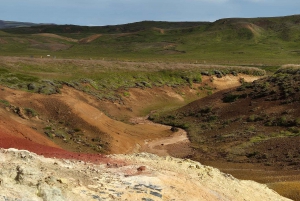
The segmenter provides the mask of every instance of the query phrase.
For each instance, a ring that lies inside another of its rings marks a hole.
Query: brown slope
[[[51,95],[34,94],[6,88],[2,88],[0,92],[0,99],[8,101],[12,105],[22,108],[29,108],[35,110],[38,114],[38,118],[31,118],[27,120],[21,118],[13,112],[13,109],[5,110],[2,104],[2,118],[7,117],[11,117],[1,124],[3,130],[6,129],[6,133],[21,137],[35,140],[35,142],[52,146],[59,146],[71,151],[90,152],[98,152],[123,153],[136,150],[144,144],[145,140],[168,137],[172,134],[169,127],[163,127],[159,125],[149,124],[142,124],[132,125],[114,120],[105,114],[108,114],[120,120],[138,116],[158,107],[172,107],[184,104],[188,98],[196,98],[199,92],[207,94],[206,90],[202,92],[196,85],[192,88],[188,87],[179,88],[165,87],[160,88],[156,87],[145,89],[130,89],[130,97],[124,97],[124,104],[113,103],[105,101],[100,101],[82,92],[77,91],[71,88],[64,87],[61,94]],[[218,90],[225,88],[239,85],[240,76],[234,77],[229,76],[216,80],[211,88]],[[204,77],[201,85],[208,86],[210,82],[208,77]],[[246,80],[254,78],[243,76]],[[20,127],[20,129],[15,128]]]
[[[5,137],[11,136],[13,137],[25,139],[32,142],[51,147],[59,148],[59,146],[54,143],[44,136],[39,133],[28,125],[26,121],[18,116],[10,113],[4,109],[0,108],[0,129],[2,132],[2,134],[6,133]]]
[[[78,42],[78,40],[71,38],[61,36],[56,34],[48,33],[41,33],[37,34],[33,34],[33,36],[40,36],[48,38],[55,38],[63,40],[70,42]]]
[[[102,147],[105,146],[112,153],[125,153],[133,151],[143,143],[145,139],[149,139],[167,136],[172,133],[170,130],[160,126],[146,124],[142,125],[132,125],[111,119],[98,109],[99,102],[96,102],[94,98],[90,97],[83,93],[70,88],[66,88],[62,90],[62,94],[58,94],[47,96],[39,94],[35,94],[7,89],[1,92],[0,99],[7,100],[10,104],[24,108],[30,108],[36,111],[39,115],[39,119],[32,118],[28,120],[22,119],[11,111],[9,112],[3,109],[2,119],[7,114],[13,118],[5,120],[1,125],[7,133],[18,137],[22,136],[43,144],[47,143],[57,147],[49,138],[45,137],[44,132],[47,132],[50,137],[54,136],[52,140],[67,149],[73,151],[89,151],[91,147],[100,143]],[[37,130],[30,129],[32,126]],[[50,127],[51,129],[44,129]]]
[[[80,39],[79,42],[80,43],[84,44],[89,43],[93,41],[102,36],[102,34],[95,34],[93,35],[92,35],[88,37]]]
[[[171,124],[187,126],[190,138],[192,142],[199,152],[194,156],[199,159],[212,159],[243,163],[260,163],[273,166],[290,169],[298,169],[300,162],[299,156],[300,148],[296,145],[300,143],[300,124],[299,120],[300,108],[299,88],[300,82],[300,74],[287,74],[285,75],[278,74],[256,81],[252,84],[246,84],[236,90],[222,91],[213,95],[194,102],[172,113],[167,114],[160,118],[160,121]]]
[[[30,151],[46,157],[50,157],[70,159],[74,159],[86,161],[101,162],[112,162],[111,160],[107,159],[103,156],[98,154],[89,154],[77,153],[66,151],[61,148],[49,139],[40,133],[33,129],[29,127],[28,122],[27,122],[16,115],[13,115],[2,109],[0,109],[0,148],[15,148]]]

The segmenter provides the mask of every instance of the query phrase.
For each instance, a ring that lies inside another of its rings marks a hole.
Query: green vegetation
[[[228,93],[230,94],[226,94],[223,98],[223,102],[226,103],[234,102],[239,99],[242,98],[246,98],[247,96],[247,94],[234,94]]]
[[[34,109],[30,108],[26,108],[24,109],[25,111],[27,116],[34,117],[38,115],[38,114]]]
[[[299,91],[300,91],[299,82],[299,77],[300,73],[299,66],[292,65],[294,66],[288,66],[281,68],[272,75],[268,76],[268,77],[261,80],[250,83],[243,82],[241,86],[236,89],[236,91],[225,94],[223,101],[226,102],[233,102],[241,98],[250,97],[254,99],[265,98],[269,101],[281,100],[281,104],[286,104],[298,101],[300,100]]]
[[[65,148],[71,150],[69,151],[80,150],[87,148],[88,148],[89,152],[101,153],[105,153],[105,152],[108,148],[106,143],[102,141],[103,140],[99,137],[91,138],[92,137],[87,137],[82,130],[82,129],[74,127],[68,123],[60,122],[59,123],[59,124],[52,122],[51,124],[43,128],[44,132],[44,134],[55,142],[60,144],[63,143]]]
[[[82,60],[73,60],[39,59],[22,58],[14,59],[4,58],[0,62],[0,84],[10,87],[24,90],[36,93],[49,94],[60,93],[60,89],[62,85],[66,85],[93,95],[100,99],[106,99],[114,101],[122,101],[122,98],[131,95],[127,93],[129,88],[148,88],[164,86],[177,87],[186,85],[192,87],[193,83],[198,83],[202,82],[202,75],[215,75],[220,74],[225,75],[230,74],[235,75],[239,73],[254,75],[265,75],[265,71],[257,68],[249,67],[211,65],[202,65],[175,63],[139,62],[104,61]],[[212,89],[203,88],[211,92]]]
[[[0,100],[0,104],[3,104],[5,106],[10,106],[10,103],[6,100]]]
[[[74,132],[80,132],[82,130],[80,128],[76,128],[75,127]]]
[[[42,80],[36,76],[34,76],[30,75],[31,72],[19,72],[15,70],[11,71],[1,68],[3,69],[0,69],[1,74],[0,75],[0,84],[11,88],[27,90],[33,92],[47,94],[51,94],[58,93],[61,86],[59,82],[52,81],[46,80]]]
[[[52,58],[103,59],[129,61],[148,61],[179,62],[205,64],[210,63],[228,65],[249,65],[272,71],[274,72],[281,65],[288,63],[299,63],[299,49],[298,44],[300,40],[298,23],[300,16],[292,16],[273,18],[235,19],[221,19],[215,22],[159,22],[147,21],[115,26],[91,27],[86,27],[70,25],[48,25],[8,29],[3,29],[0,34],[1,40],[0,54],[10,56],[45,57],[50,54]]]
[[[129,97],[130,95],[130,93],[126,91],[122,94],[126,97]]]
[[[269,136],[261,135],[255,136],[250,139],[250,142],[254,143],[258,143],[264,141],[266,141],[272,139],[278,138],[291,137],[295,137],[300,136],[300,132],[296,133],[287,131],[285,130],[280,131],[282,132],[277,133],[273,133]]]
[[[247,120],[249,122],[255,122],[264,120],[264,117],[263,117],[259,115],[253,114],[254,115],[250,115]]]
[[[289,115],[287,116],[288,115],[284,115],[276,118],[272,117],[270,117],[268,118],[265,123],[266,126],[277,126],[288,127],[299,126],[300,124],[299,119],[300,118]]]

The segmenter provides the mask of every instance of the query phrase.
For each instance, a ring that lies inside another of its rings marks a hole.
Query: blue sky
[[[146,20],[165,21],[214,21],[222,18],[239,17],[261,17],[282,16],[300,14],[300,0],[0,0],[0,20],[20,21],[24,22],[47,23],[66,24],[89,25],[111,25],[128,23]]]

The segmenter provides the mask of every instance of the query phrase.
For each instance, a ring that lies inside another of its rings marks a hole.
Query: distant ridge
[[[128,33],[140,31],[147,30],[155,28],[172,30],[173,29],[184,29],[188,28],[197,27],[210,24],[212,22],[178,22],[156,21],[139,21],[141,22],[136,22],[125,24],[116,25],[94,26],[83,26],[68,24],[63,25],[49,24],[34,24],[30,25],[30,23],[26,24],[20,23],[24,26],[10,26],[2,27],[2,29],[6,29],[6,32],[13,33],[31,34],[40,33],[79,33],[77,32],[86,33],[99,33],[103,34],[124,33]],[[19,28],[17,29],[11,29],[12,28]],[[1,30],[1,24],[0,27]]]
[[[21,22],[0,20],[0,29],[20,28],[23,29],[16,32],[20,33],[25,33],[29,34],[36,33],[75,33],[79,31],[82,32],[109,33],[125,33],[138,31],[150,29],[154,28],[165,29],[179,29],[197,27],[205,25],[218,26],[227,24],[246,23],[252,23],[265,28],[274,28],[275,24],[280,26],[283,23],[288,22],[288,25],[295,24],[300,24],[300,15],[291,15],[289,16],[266,17],[244,18],[222,18],[217,20],[213,22],[203,21],[179,21],[175,22],[169,21],[154,21],[148,20],[142,21],[123,24],[114,25],[94,26],[84,26],[69,24],[58,25],[53,23],[41,23]],[[12,31],[6,30],[9,32],[15,32],[17,31]]]
[[[28,22],[24,22],[8,21],[0,20],[0,29],[12,28],[25,27],[29,27],[41,25],[50,25],[48,24],[40,24]]]

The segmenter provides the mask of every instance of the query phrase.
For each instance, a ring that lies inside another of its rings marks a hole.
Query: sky
[[[27,22],[40,23],[71,24],[80,25],[97,26],[123,24],[145,20],[162,21],[208,21],[212,22],[219,19],[237,17],[245,18],[258,17],[273,17],[300,14],[300,0],[0,0],[0,20]]]

